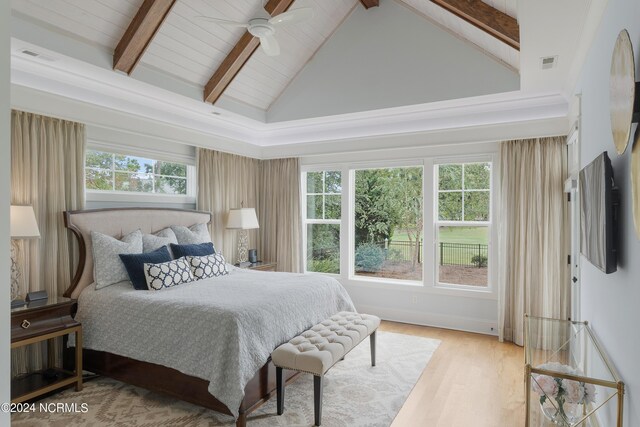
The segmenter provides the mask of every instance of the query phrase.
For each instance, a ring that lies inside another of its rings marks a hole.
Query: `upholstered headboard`
[[[104,209],[69,211],[64,213],[65,226],[77,236],[79,244],[79,261],[77,270],[70,286],[64,293],[65,297],[77,298],[83,289],[93,282],[93,257],[90,232],[95,231],[117,238],[139,229],[144,233],[152,233],[173,225],[191,226],[198,223],[211,223],[211,213],[202,211],[161,208],[114,208],[112,209]]]

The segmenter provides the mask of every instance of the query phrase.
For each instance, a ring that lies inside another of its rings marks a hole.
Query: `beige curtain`
[[[570,311],[570,286],[567,259],[569,252],[569,232],[568,205],[564,191],[564,182],[567,176],[565,136],[503,142],[501,147],[500,178],[499,264],[500,303],[499,332],[500,340],[512,341],[523,346],[524,336],[524,314],[535,316],[567,319]]]
[[[85,125],[19,111],[12,111],[11,180],[12,204],[33,206],[41,237],[33,240],[18,240],[17,260],[21,275],[19,281],[20,293],[23,297],[29,291],[46,290],[49,295],[61,295],[70,284],[74,268],[73,264],[78,257],[76,243],[64,227],[63,211],[84,208],[84,177]],[[14,351],[12,363],[13,372],[18,373],[42,366],[41,352],[33,351],[32,355],[25,357]]]
[[[226,219],[229,209],[239,207],[243,202],[245,207],[255,207],[260,226],[259,230],[249,230],[249,248],[258,248],[259,259],[278,262],[278,271],[299,272],[301,267],[300,252],[301,239],[300,196],[300,171],[298,159],[281,159],[264,161],[207,149],[198,149],[197,154],[198,184],[197,209],[213,212],[213,217],[211,230],[213,242],[229,262],[235,263],[237,259],[237,231],[225,229]]]
[[[210,211],[213,215],[211,229],[212,239],[216,247],[230,263],[236,263],[237,237],[237,230],[229,230],[225,229],[226,219],[229,209],[240,207],[242,202],[244,207],[257,208],[258,202],[258,184],[260,160],[206,149],[197,149],[197,171],[198,179],[197,206],[199,210]],[[258,248],[258,230],[248,230],[249,248]],[[264,221],[258,216],[259,224],[264,226]]]
[[[263,258],[277,262],[279,271],[300,272],[302,268],[301,261],[301,234],[300,175],[299,158],[287,158],[262,161],[260,177],[260,199],[258,216],[261,220],[259,252]]]

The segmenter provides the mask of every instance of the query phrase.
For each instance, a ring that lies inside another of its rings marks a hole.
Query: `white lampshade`
[[[254,208],[239,208],[235,209],[230,209],[227,220],[227,229],[255,229],[259,227],[257,216]]]
[[[10,206],[10,232],[11,238],[18,239],[38,238],[40,235],[33,208],[30,206]]]

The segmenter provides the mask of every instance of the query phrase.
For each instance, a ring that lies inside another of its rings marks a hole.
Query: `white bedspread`
[[[249,271],[232,268],[229,275],[182,285],[160,291],[137,291],[127,281],[97,291],[93,286],[87,287],[79,297],[77,318],[83,325],[84,348],[108,352],[173,368],[183,373],[210,381],[208,390],[237,417],[245,386],[277,346],[317,323],[340,311],[355,311],[352,301],[346,291],[337,280],[321,275],[311,275]]]

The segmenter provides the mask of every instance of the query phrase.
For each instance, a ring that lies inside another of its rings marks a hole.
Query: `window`
[[[397,167],[390,168],[355,170],[354,219],[354,273],[358,276],[363,276],[401,280],[422,281],[423,195],[423,167]]]
[[[491,230],[490,214],[491,198],[491,163],[440,164],[436,167],[437,187],[436,227],[437,239],[436,256],[438,276],[438,283],[445,284],[484,287],[488,286],[489,251]]]
[[[194,168],[184,164],[154,160],[142,157],[92,150],[87,150],[85,162],[85,176],[86,190],[94,192],[110,192],[143,193],[174,195],[187,195],[189,191],[189,168]]]
[[[306,252],[306,271],[340,274],[340,239],[342,196],[342,177],[340,171],[306,172],[306,209],[305,222],[307,247]]]

